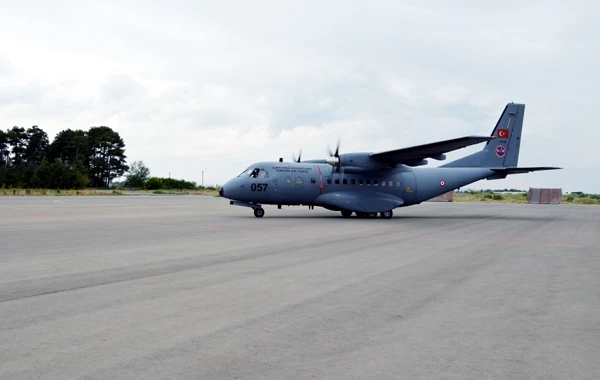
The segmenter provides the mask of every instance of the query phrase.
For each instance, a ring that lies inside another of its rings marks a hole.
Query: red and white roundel
[[[495,151],[497,156],[501,158],[505,156],[506,152],[506,150],[505,146],[502,145],[498,145]]]
[[[445,181],[443,180],[441,180],[440,183],[441,186],[445,186]]]

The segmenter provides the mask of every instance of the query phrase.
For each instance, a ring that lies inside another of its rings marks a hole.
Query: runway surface
[[[264,219],[255,218],[250,209],[228,205],[227,200],[211,197],[42,197],[0,198],[0,379],[502,379],[599,379],[600,371],[600,206],[429,203],[397,210],[392,220],[343,219],[336,213],[320,209],[267,207]]]

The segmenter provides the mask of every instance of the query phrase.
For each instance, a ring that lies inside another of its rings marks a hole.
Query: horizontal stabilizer
[[[449,152],[476,144],[489,141],[495,138],[494,136],[467,136],[454,139],[441,141],[422,145],[403,148],[395,150],[376,153],[369,155],[375,160],[391,164],[398,164],[414,162],[422,160],[426,158],[444,159],[443,154]]]
[[[506,174],[520,174],[532,172],[537,171],[554,170],[558,170],[563,168],[557,167],[510,167],[506,168],[491,168],[489,169],[499,173]]]

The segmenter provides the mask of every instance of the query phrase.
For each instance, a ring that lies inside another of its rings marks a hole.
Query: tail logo
[[[499,129],[498,132],[498,137],[504,139],[508,139],[510,134],[509,131],[509,129]]]
[[[502,145],[498,145],[500,146],[497,146],[495,151],[497,156],[501,158],[505,156],[506,152],[506,148]]]

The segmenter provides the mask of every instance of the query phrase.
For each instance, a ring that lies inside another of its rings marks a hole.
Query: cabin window
[[[378,186],[378,181],[376,178],[373,183],[374,183],[374,186]]]
[[[296,184],[302,184],[303,180],[302,182],[302,177],[298,176],[296,182]]]
[[[258,174],[257,178],[268,178],[268,172],[266,170],[262,169],[261,169]]]
[[[335,184],[339,184],[340,182],[339,178],[338,180],[337,178],[335,181]]]
[[[355,185],[356,182],[355,179],[351,179],[350,181],[351,185]]]
[[[316,182],[316,180],[313,176],[311,179],[311,184],[315,184]]]
[[[367,186],[370,186],[371,181],[368,179],[366,181]]]
[[[382,181],[381,185],[384,186],[386,186],[386,181]]]
[[[390,180],[389,182],[389,186],[393,186],[393,181]]]
[[[286,177],[285,180],[285,182],[289,184],[290,182],[291,184],[291,177]]]
[[[330,178],[327,179],[327,184],[331,184],[332,182]]]
[[[399,187],[400,187],[400,181],[396,181],[396,186]]]
[[[347,179],[343,179],[343,181],[342,181],[344,185],[348,184],[348,180]]]
[[[363,186],[361,185],[363,185],[363,181],[361,178],[359,181],[359,185]]]
[[[260,169],[256,168],[255,168],[250,175],[250,177],[254,178],[258,178],[257,177],[260,171]]]

